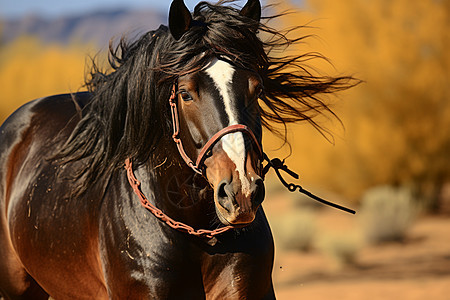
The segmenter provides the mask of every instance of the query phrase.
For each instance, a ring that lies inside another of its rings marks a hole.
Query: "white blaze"
[[[238,114],[233,106],[233,99],[230,87],[235,70],[230,64],[222,60],[214,59],[205,71],[212,78],[224,102],[225,110],[229,120],[228,126],[237,124]],[[242,132],[236,132],[225,135],[222,139],[222,145],[223,149],[236,166],[236,171],[238,172],[241,183],[242,192],[248,197],[250,194],[250,183],[247,178],[245,172],[245,159],[246,155],[244,138]]]

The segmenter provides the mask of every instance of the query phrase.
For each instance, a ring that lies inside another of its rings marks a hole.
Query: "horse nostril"
[[[252,203],[254,206],[258,206],[263,202],[265,195],[265,188],[263,180],[260,178],[259,178],[253,183],[255,184],[253,193],[252,198]]]
[[[221,198],[226,198],[227,196],[225,189],[225,187],[227,183],[225,182],[221,182],[220,186],[219,184],[218,193],[218,197]]]
[[[232,197],[229,197],[229,193],[228,195],[227,190],[228,182],[224,180],[219,184],[217,191],[216,190],[217,199],[218,203],[228,212],[232,212],[233,204],[232,205],[233,200]]]

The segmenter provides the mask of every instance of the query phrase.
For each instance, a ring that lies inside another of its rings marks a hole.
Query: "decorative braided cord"
[[[186,224],[174,220],[168,216],[158,208],[151,203],[142,192],[140,188],[140,182],[136,178],[133,172],[131,159],[127,158],[125,161],[125,168],[127,173],[127,177],[130,184],[135,194],[139,197],[141,205],[147,209],[155,215],[159,219],[164,222],[171,227],[182,232],[188,233],[195,236],[202,237],[212,238],[217,235],[225,232],[233,228],[232,226],[227,226],[219,228],[214,230],[200,229],[196,229]]]

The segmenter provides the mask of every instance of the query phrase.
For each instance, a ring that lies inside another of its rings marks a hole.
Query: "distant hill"
[[[11,42],[20,35],[30,35],[37,36],[46,43],[50,43],[54,42],[66,44],[74,41],[89,42],[93,42],[100,48],[105,48],[111,38],[119,39],[123,34],[127,34],[131,39],[140,33],[156,29],[162,24],[167,24],[167,16],[161,13],[152,11],[139,11],[114,10],[108,11],[95,12],[85,15],[63,17],[54,19],[47,19],[37,16],[30,15],[21,19],[13,20],[3,20],[0,24],[0,40],[2,44]]]

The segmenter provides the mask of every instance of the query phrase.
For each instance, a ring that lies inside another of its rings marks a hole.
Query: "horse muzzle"
[[[247,155],[245,162],[245,172],[240,172],[233,161],[229,157],[226,152],[222,150],[220,145],[217,145],[218,149],[214,151],[214,155],[205,160],[206,170],[205,175],[213,187],[214,191],[214,199],[215,209],[218,217],[221,222],[226,225],[239,226],[247,225],[255,219],[256,212],[264,199],[265,195],[265,191],[264,182],[260,175],[256,173],[253,167],[251,156]]]
[[[255,219],[256,211],[264,199],[265,191],[263,180],[257,174],[250,183],[248,191],[244,192],[241,185],[225,179],[221,181],[215,190],[214,199],[217,215],[220,221],[225,225],[240,226],[250,224]]]

